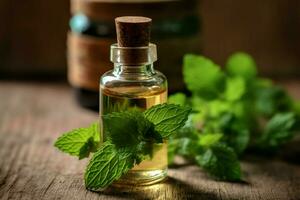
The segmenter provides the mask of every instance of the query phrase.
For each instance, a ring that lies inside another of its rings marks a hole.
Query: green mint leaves
[[[55,146],[62,151],[81,158],[88,157],[90,152],[95,152],[86,169],[85,176],[85,184],[88,189],[95,190],[100,190],[105,188],[118,179],[135,165],[148,158],[152,157],[156,150],[152,144],[161,143],[176,131],[184,126],[192,109],[186,107],[170,104],[162,104],[153,107],[143,112],[134,109],[122,112],[114,112],[103,116],[104,130],[104,143],[100,144],[100,133],[96,124],[94,124],[88,128],[80,128],[67,133],[57,139]]]
[[[299,102],[293,101],[284,89],[273,84],[271,80],[257,77],[256,63],[250,55],[242,52],[238,52],[229,57],[223,70],[211,60],[203,56],[193,55],[189,54],[184,57],[183,76],[186,86],[192,95],[189,97],[182,93],[177,93],[169,97],[169,102],[175,104],[184,105],[192,107],[194,112],[189,114],[189,120],[185,127],[179,130],[177,134],[170,137],[168,153],[169,155],[169,163],[172,164],[175,155],[180,155],[194,161],[212,176],[222,180],[233,181],[238,181],[242,179],[242,175],[239,161],[239,157],[249,148],[265,153],[274,153],[283,145],[292,139],[295,134],[300,128],[300,106]]]
[[[205,150],[203,154],[201,155],[196,156],[196,162],[213,176],[221,180],[226,180],[237,181],[241,180],[241,170],[239,162],[235,153],[234,150],[229,147],[225,145],[220,144],[216,144]]]
[[[246,84],[244,79],[240,77],[232,77],[234,78],[230,78],[226,79],[226,89],[224,95],[226,99],[226,100],[230,101],[234,101],[238,100],[242,98],[246,91]]]
[[[261,148],[268,151],[276,150],[278,146],[279,146],[287,142],[293,137],[294,133],[295,132],[294,127],[296,124],[296,118],[294,113],[288,112],[290,113],[279,113],[274,116],[270,120],[267,124],[263,133],[259,139],[258,143],[260,147]]]
[[[132,168],[133,168],[135,162],[131,152],[119,150],[116,150],[115,146],[108,141],[103,143],[96,153],[94,154],[87,167],[85,175],[85,183],[86,187],[92,190],[97,190],[102,189],[108,186],[114,181],[118,179]]]
[[[73,156],[77,156],[80,159],[84,158],[89,156],[90,152],[94,152],[97,148],[100,141],[100,136],[98,123],[93,123],[90,127],[86,128],[79,128],[63,134],[62,136],[58,138],[54,145],[56,147],[60,150]]]
[[[118,148],[136,148],[137,145],[141,142],[143,135],[142,129],[146,129],[146,127],[140,127],[145,125],[143,124],[145,123],[140,123],[144,118],[142,113],[135,111],[133,112],[127,111],[125,112],[115,113],[107,114],[107,115],[103,117],[103,122],[105,126],[104,132],[106,137],[105,140],[111,140],[112,143]],[[150,130],[151,125],[154,126],[150,123],[149,128]]]
[[[107,140],[102,147],[95,153],[86,170],[85,178],[86,186],[90,189],[102,189],[106,187],[114,181],[118,179],[136,164],[140,163],[144,159],[153,155],[153,143],[161,143],[169,136],[184,125],[191,109],[171,104],[162,104],[160,105],[154,106],[143,113],[135,110],[116,113],[110,113],[103,117],[105,141]]]
[[[219,92],[223,90],[224,80],[224,75],[219,66],[215,64],[210,60],[202,56],[198,56],[189,54],[184,57],[183,76],[187,87],[191,92],[196,93],[206,98],[212,98],[217,96]]]
[[[199,145],[209,147],[219,142],[220,140],[223,136],[223,134],[219,133],[215,133],[211,134],[203,134],[199,139]]]
[[[242,77],[246,80],[250,80],[255,78],[257,73],[256,64],[254,60],[251,56],[247,54],[242,52],[238,52],[230,56],[228,60],[226,65],[226,69],[227,73],[231,76],[238,76]]]
[[[155,125],[155,130],[161,134],[163,138],[165,138],[169,136],[175,131],[183,126],[187,120],[189,114],[191,110],[190,108],[183,108],[177,105],[173,105],[171,104],[167,106],[166,105],[168,104],[162,104],[160,105],[154,106],[150,109],[146,111],[145,112],[144,114],[146,118],[147,119]]]

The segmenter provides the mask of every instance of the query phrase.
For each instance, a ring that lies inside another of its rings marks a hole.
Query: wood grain
[[[98,193],[87,191],[84,186],[82,173],[85,167],[86,161],[81,161],[58,152],[52,145],[55,139],[64,131],[81,126],[85,126],[97,118],[97,114],[81,109],[74,103],[70,89],[66,86],[60,84],[0,82],[0,199],[75,199],[168,199],[172,200],[193,199],[227,199],[280,200],[295,200],[300,199],[300,165],[287,162],[277,158],[266,160],[262,158],[246,157],[242,163],[242,168],[245,175],[246,183],[235,183],[217,182],[206,175],[197,167],[179,160],[179,165],[169,170],[169,175],[166,181],[155,185],[146,187],[110,188],[104,192]],[[299,89],[300,83],[293,83],[291,90],[299,96]]]

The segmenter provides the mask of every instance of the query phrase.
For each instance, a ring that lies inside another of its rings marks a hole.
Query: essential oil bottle
[[[155,105],[167,102],[167,81],[165,75],[153,69],[153,64],[157,59],[156,45],[149,42],[150,40],[150,31],[151,19],[144,17],[128,16],[126,17],[119,17],[115,19],[118,43],[111,45],[111,54],[110,58],[114,65],[114,69],[105,73],[101,78],[100,83],[100,120],[104,114],[116,111],[122,111],[134,108],[145,110]],[[119,180],[116,184],[148,185],[160,181],[166,177],[167,169],[167,142],[160,144],[154,144],[155,152],[152,159],[143,161],[137,165]],[[103,123],[102,128],[106,125]],[[101,137],[105,139],[105,135]]]

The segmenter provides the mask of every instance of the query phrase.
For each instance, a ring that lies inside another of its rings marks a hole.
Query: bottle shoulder
[[[165,84],[167,83],[167,79],[165,75],[159,71],[158,70],[154,70],[154,71],[151,75],[135,76],[124,76],[116,75],[113,70],[110,70],[103,74],[100,79],[100,85],[106,85],[108,86],[115,83],[120,83],[120,82],[136,84],[134,83],[144,83],[161,84]]]
[[[129,77],[123,76],[119,76],[113,73],[113,69],[103,74],[100,80],[100,94],[102,90],[102,92],[109,93],[113,94],[117,96],[124,96],[124,95],[128,96],[153,95],[167,91],[167,80],[165,75],[160,72],[156,70],[150,75],[146,76]]]

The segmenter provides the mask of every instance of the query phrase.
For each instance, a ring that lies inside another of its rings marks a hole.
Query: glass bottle
[[[135,107],[145,110],[155,105],[165,103],[167,100],[167,81],[165,75],[153,69],[153,64],[157,59],[156,45],[150,43],[146,46],[124,47],[114,43],[111,47],[111,60],[114,64],[114,69],[103,74],[100,81],[100,119],[105,114],[115,111],[123,111]],[[165,178],[167,171],[167,141],[161,144],[154,144],[154,148],[155,149],[152,159],[146,160],[137,165],[120,179],[116,184],[124,184],[145,185],[157,182]],[[102,128],[106,125],[103,123]],[[105,139],[105,135],[101,137]]]

